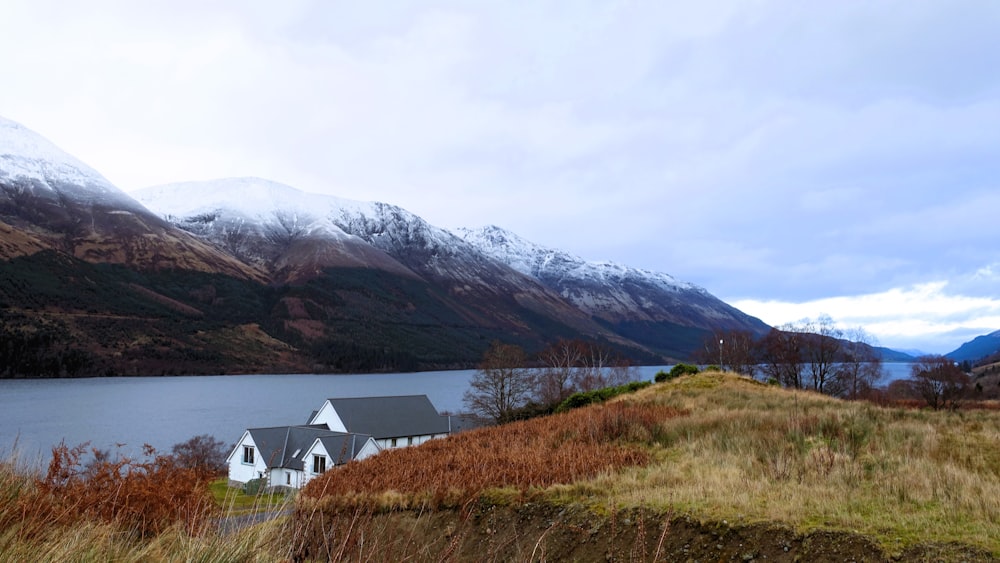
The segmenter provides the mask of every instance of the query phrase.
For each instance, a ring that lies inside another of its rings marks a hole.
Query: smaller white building
[[[264,479],[264,485],[269,488],[284,487],[297,489],[303,487],[310,480],[330,468],[377,454],[380,449],[371,436],[358,434],[331,431],[324,425],[295,426],[247,429],[227,460],[229,467],[229,481],[231,485],[242,485],[254,479]]]

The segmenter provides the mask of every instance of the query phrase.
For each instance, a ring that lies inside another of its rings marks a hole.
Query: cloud
[[[877,293],[852,296],[832,297],[803,302],[743,300],[734,302],[734,306],[775,326],[794,323],[806,318],[815,319],[824,314],[830,315],[838,326],[845,327],[861,326],[878,338],[882,345],[900,348],[920,348],[927,352],[947,353],[976,336],[994,331],[1000,324],[1000,299],[993,297],[974,297],[951,292],[947,281],[939,281],[892,289]]]

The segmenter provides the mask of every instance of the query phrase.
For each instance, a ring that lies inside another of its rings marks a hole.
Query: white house
[[[449,417],[440,415],[426,395],[343,398],[331,398],[326,400],[318,411],[314,412],[308,424],[324,424],[331,430],[343,432],[355,432],[371,435],[381,449],[385,449],[418,445],[432,439],[449,435],[451,431]]]
[[[384,449],[416,445],[477,425],[468,417],[441,416],[425,395],[387,397],[333,398],[326,400],[319,410],[313,412],[306,425],[247,429],[227,459],[229,466],[229,482],[231,486],[240,486],[253,479],[264,479],[267,487],[301,488],[311,479],[333,467],[371,456]]]
[[[363,459],[381,451],[371,436],[358,434],[331,431],[324,425],[308,425],[247,429],[227,460],[229,467],[229,481],[231,485],[242,485],[253,479],[264,479],[267,487],[301,488],[310,480],[330,468],[357,459]]]

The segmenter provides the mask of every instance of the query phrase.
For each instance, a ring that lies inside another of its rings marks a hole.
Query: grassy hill
[[[465,433],[412,448],[389,451],[329,472],[311,483],[295,500],[289,517],[226,536],[209,532],[189,539],[176,529],[147,540],[130,540],[121,532],[99,549],[123,551],[89,553],[124,560],[153,546],[174,558],[223,560],[227,543],[235,554],[266,560],[294,559],[409,560],[756,561],[932,560],[937,561],[996,561],[1000,556],[1000,412],[988,410],[937,412],[854,403],[765,385],[730,374],[706,373],[658,384],[608,403],[551,416]],[[52,530],[35,550],[53,552],[47,542],[78,541]],[[0,551],[28,552],[24,543],[4,544],[0,536]]]

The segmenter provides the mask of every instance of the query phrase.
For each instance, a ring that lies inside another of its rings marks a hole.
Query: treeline
[[[78,377],[89,373],[97,362],[90,353],[70,346],[71,340],[67,330],[59,324],[53,323],[30,325],[10,320],[5,312],[0,312],[0,378]]]
[[[877,388],[879,381],[883,376],[882,356],[874,337],[861,328],[843,329],[836,327],[830,317],[823,316],[816,320],[808,320],[775,328],[762,338],[740,331],[718,332],[706,338],[701,348],[695,355],[697,361],[794,389],[806,389],[847,399],[866,399],[878,401],[912,401],[936,409],[957,407],[962,401],[1000,398],[1000,382],[985,377],[973,378],[970,374],[973,366],[968,362],[958,364],[944,356],[923,356],[913,364],[911,378],[894,381],[885,389]]]
[[[719,331],[706,338],[701,348],[694,355],[697,361],[791,388],[808,389],[835,396],[851,399],[860,398],[876,385],[882,374],[882,359],[874,337],[861,328],[843,329],[837,327],[829,316],[823,316],[816,320],[809,320],[774,328],[761,339],[746,331]]]

